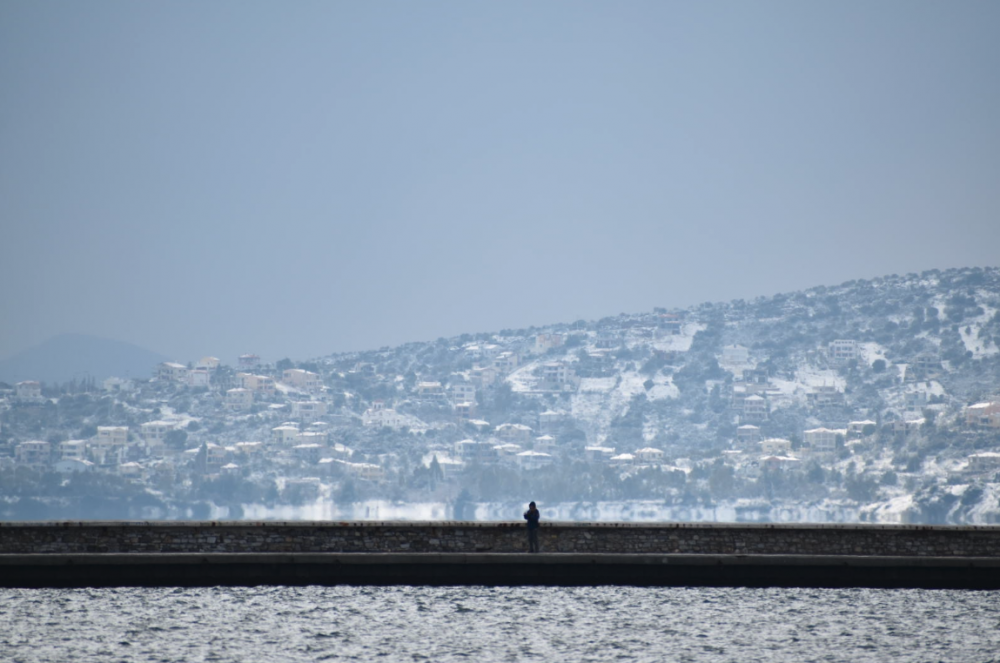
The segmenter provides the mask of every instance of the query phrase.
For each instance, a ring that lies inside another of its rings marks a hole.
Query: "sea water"
[[[0,589],[0,662],[87,661],[233,661],[596,661],[800,662],[805,661],[1000,661],[1000,592],[922,590],[585,587],[306,587],[234,588]]]

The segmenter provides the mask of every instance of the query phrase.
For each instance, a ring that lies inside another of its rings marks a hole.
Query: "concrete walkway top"
[[[479,529],[490,528],[524,528],[524,521],[411,521],[391,520],[279,521],[275,520],[259,521],[234,520],[190,521],[175,520],[131,521],[122,520],[96,521],[0,521],[0,529],[39,528],[110,528],[133,527],[166,528],[176,527],[249,528],[315,527],[319,528],[358,527],[377,528],[382,527],[423,529],[436,527],[452,529],[457,528]],[[900,531],[972,531],[1000,532],[1000,525],[928,525],[906,524],[832,523],[750,523],[728,522],[587,522],[542,520],[541,527],[557,527],[563,529],[696,529],[787,530]]]
[[[515,553],[194,553],[81,553],[77,554],[0,554],[0,569],[8,569],[26,565],[49,566],[89,566],[236,565],[269,564],[287,565],[308,564],[359,566],[453,565],[492,566],[506,565],[525,566],[614,566],[619,565],[642,566],[703,566],[820,567],[825,566],[848,567],[951,567],[1000,568],[1000,557],[947,557],[812,555],[730,555],[708,554]]]

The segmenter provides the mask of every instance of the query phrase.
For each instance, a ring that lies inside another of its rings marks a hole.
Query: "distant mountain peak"
[[[30,348],[24,350],[0,362],[0,380],[12,383],[24,380],[36,380],[48,383],[61,383],[73,380],[91,379],[102,380],[111,376],[142,379],[150,377],[156,364],[167,359],[163,355],[127,342],[119,341],[81,333],[67,333],[52,337]]]

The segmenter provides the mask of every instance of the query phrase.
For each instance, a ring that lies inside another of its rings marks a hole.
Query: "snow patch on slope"
[[[612,421],[627,412],[629,403],[634,396],[645,392],[643,385],[646,378],[635,372],[621,373],[621,379],[611,378],[594,378],[582,380],[580,391],[571,398],[571,414],[576,419],[590,422],[589,439],[590,443],[599,443],[605,440]],[[587,382],[587,389],[584,388],[583,382]],[[607,381],[611,382],[610,388]]]
[[[982,326],[996,314],[996,309],[984,306],[984,313],[977,317],[963,321],[959,331],[966,350],[973,353],[973,357],[978,359],[1000,353],[1000,349],[994,340],[984,343],[979,334]]]
[[[706,324],[698,323],[685,323],[681,329],[681,334],[675,335],[671,335],[652,341],[649,345],[657,350],[665,352],[685,352],[689,351],[691,345],[695,334],[707,328]]]

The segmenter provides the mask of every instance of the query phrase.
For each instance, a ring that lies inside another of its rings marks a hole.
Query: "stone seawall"
[[[147,553],[254,553],[258,554],[353,553],[519,553],[527,548],[523,523],[418,522],[115,522],[36,522],[0,523],[0,555],[20,554]],[[925,557],[1000,557],[1000,527],[854,525],[675,524],[549,523],[542,524],[540,539],[543,552],[603,554],[770,555]]]
[[[849,587],[909,588],[1000,589],[1000,557],[980,558],[952,557],[904,557],[777,555],[681,555],[554,553],[550,554],[495,553],[316,553],[310,554],[198,553],[92,554],[60,554],[0,555],[0,587],[109,587],[307,585],[396,585],[589,586],[612,585],[649,586]]]

